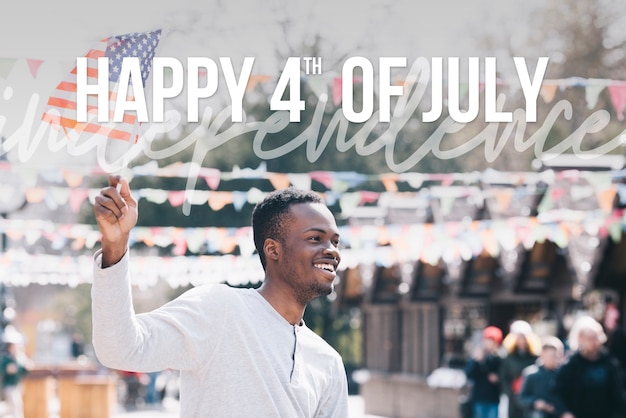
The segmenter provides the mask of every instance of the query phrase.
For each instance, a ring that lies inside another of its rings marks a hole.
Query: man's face
[[[291,206],[289,216],[284,227],[284,232],[278,275],[287,286],[291,287],[299,301],[304,304],[317,297],[330,294],[332,291],[340,256],[338,248],[339,242],[339,233],[334,217],[325,205],[318,203],[301,203]]]

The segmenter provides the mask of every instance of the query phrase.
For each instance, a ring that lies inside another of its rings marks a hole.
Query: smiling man
[[[127,180],[110,176],[109,185],[96,198],[94,211],[102,236],[102,249],[96,252],[92,293],[93,341],[97,356],[104,365],[117,369],[147,372],[169,369],[181,370],[181,417],[188,417],[348,417],[347,381],[342,361],[338,353],[304,324],[302,319],[306,305],[313,299],[331,293],[340,257],[338,229],[333,216],[317,194],[291,188],[273,192],[255,207],[252,218],[254,239],[265,273],[265,280],[259,289],[234,289],[224,285],[198,286],[153,312],[134,314],[130,288],[128,242],[130,232],[137,222],[137,203],[131,194]]]

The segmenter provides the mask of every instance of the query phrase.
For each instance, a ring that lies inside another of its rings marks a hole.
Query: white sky
[[[391,55],[397,51],[406,55],[408,48],[415,48],[420,56],[445,55],[467,47],[471,38],[467,32],[468,26],[480,26],[494,20],[501,21],[517,14],[520,2],[488,0],[448,0],[433,2],[367,0],[298,2],[279,0],[261,2],[250,0],[241,1],[209,0],[109,0],[105,2],[78,0],[60,0],[45,2],[31,1],[7,2],[0,17],[0,57],[55,59],[73,59],[97,40],[110,35],[167,27],[186,44],[176,43],[169,52],[162,48],[161,53],[191,51],[205,55],[232,54],[232,50],[255,52],[258,57],[268,56],[282,39],[275,21],[288,19],[292,22],[290,32],[295,35],[318,33],[333,40],[337,45],[347,47],[367,38],[374,39],[368,43],[382,55]]]

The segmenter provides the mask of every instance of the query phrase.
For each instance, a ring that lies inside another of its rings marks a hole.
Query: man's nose
[[[333,258],[337,260],[340,260],[340,252],[338,248],[336,246],[329,242],[329,243],[326,249],[324,250],[325,254],[327,254]]]

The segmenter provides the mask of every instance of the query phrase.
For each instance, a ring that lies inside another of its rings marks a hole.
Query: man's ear
[[[263,249],[266,257],[266,259],[270,259],[276,261],[280,256],[281,250],[282,250],[280,242],[271,238],[267,238],[264,243]]]

